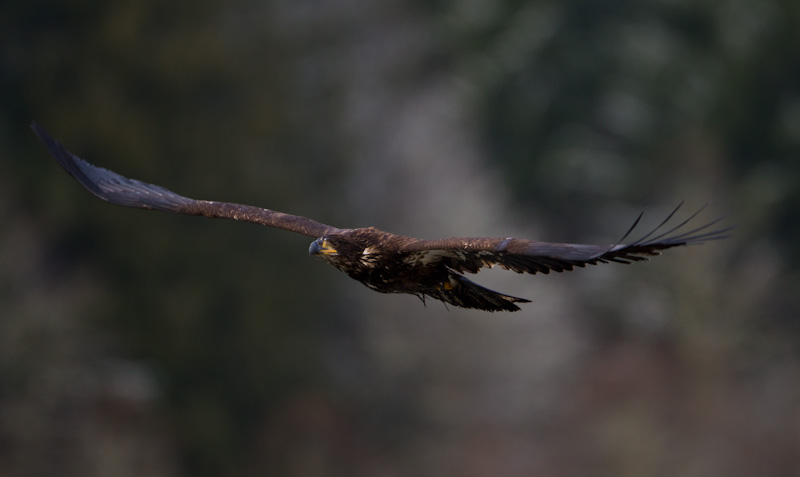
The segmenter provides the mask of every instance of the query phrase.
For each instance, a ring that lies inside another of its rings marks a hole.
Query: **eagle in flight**
[[[309,250],[310,255],[317,256],[373,290],[384,293],[405,293],[415,295],[424,300],[428,297],[459,307],[492,311],[518,311],[517,303],[525,303],[529,300],[489,290],[465,278],[464,272],[477,273],[480,269],[497,265],[504,269],[530,274],[568,271],[578,267],[613,262],[628,264],[635,261],[642,261],[669,248],[724,238],[732,227],[717,229],[713,227],[720,219],[686,230],[684,226],[697,216],[702,208],[674,226],[667,225],[680,205],[656,228],[636,241],[622,244],[639,222],[641,214],[620,241],[612,245],[599,245],[552,243],[507,237],[489,238],[455,237],[436,240],[425,240],[389,233],[372,227],[349,229],[340,229],[303,217],[252,206],[232,203],[190,199],[159,186],[124,177],[109,170],[95,166],[74,155],[35,122],[30,126],[61,166],[87,190],[102,200],[122,206],[250,222],[313,237]]]

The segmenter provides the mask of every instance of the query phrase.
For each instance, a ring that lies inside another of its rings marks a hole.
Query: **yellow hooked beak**
[[[309,255],[334,255],[338,253],[327,238],[319,238],[311,243],[309,249]]]

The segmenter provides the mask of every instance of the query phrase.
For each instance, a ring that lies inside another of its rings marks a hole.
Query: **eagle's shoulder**
[[[386,252],[396,252],[400,251],[409,244],[420,240],[415,238],[395,234],[381,230],[375,227],[366,227],[347,230],[344,234],[351,240],[358,241],[377,250],[379,249]]]

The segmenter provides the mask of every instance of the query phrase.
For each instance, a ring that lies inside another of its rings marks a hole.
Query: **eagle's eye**
[[[336,248],[340,247],[339,246],[339,242],[337,239],[329,238],[327,240],[331,247]]]

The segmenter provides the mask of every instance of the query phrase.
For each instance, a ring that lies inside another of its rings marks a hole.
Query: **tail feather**
[[[485,288],[458,274],[450,274],[452,288],[438,288],[426,294],[433,298],[458,307],[476,309],[488,311],[517,311],[521,309],[514,303],[527,303],[531,301],[529,300],[504,294]]]

